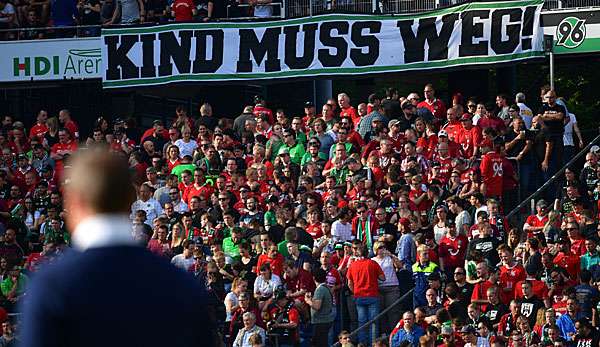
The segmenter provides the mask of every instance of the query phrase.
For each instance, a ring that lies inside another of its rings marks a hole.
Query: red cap
[[[461,117],[461,121],[468,120],[472,120],[472,115],[468,113],[464,113]]]

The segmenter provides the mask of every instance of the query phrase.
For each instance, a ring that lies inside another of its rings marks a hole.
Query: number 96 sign
[[[585,40],[586,34],[585,20],[574,17],[567,17],[560,22],[556,29],[557,46],[563,46],[572,49],[577,47]]]

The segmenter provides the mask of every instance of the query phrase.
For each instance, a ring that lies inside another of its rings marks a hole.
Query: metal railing
[[[101,26],[99,25],[79,25],[77,26],[64,26],[52,27],[18,28],[0,29],[0,41],[9,39],[10,40],[26,40],[39,39],[33,36],[39,33],[43,33],[43,39],[62,38],[93,37],[100,36]]]
[[[397,300],[378,314],[376,317],[360,326],[349,334],[351,338],[357,335],[360,330],[366,329],[377,322],[384,315],[392,309],[399,305],[412,295],[414,288],[412,288],[405,293]],[[341,347],[340,341],[334,343],[332,347]]]
[[[389,14],[416,13],[438,9],[471,2],[485,1],[487,0],[284,0],[279,3],[266,4],[263,6],[272,6],[274,10],[272,16],[262,17],[252,15],[248,4],[227,5],[227,18],[217,19],[215,21],[240,21],[275,20],[279,19],[312,16],[326,13]],[[0,41],[7,40],[14,40],[37,39],[33,33],[43,33],[44,38],[86,37],[99,36],[101,25],[79,25],[59,27],[16,28],[0,29]],[[543,10],[575,9],[579,8],[600,7],[600,0],[545,0]],[[161,23],[151,23],[137,24],[145,26],[160,24]]]
[[[524,207],[531,201],[539,196],[546,191],[546,189],[556,182],[560,179],[562,179],[562,177],[567,168],[571,167],[575,163],[583,156],[588,152],[591,147],[600,143],[600,135],[597,135],[593,140],[573,157],[569,162],[565,164],[548,180],[533,193],[528,197],[524,200],[520,202],[517,206],[506,215],[506,218],[510,220],[514,216]]]
[[[284,3],[269,3],[269,4],[260,5],[263,6],[273,7],[272,12],[270,16],[257,17],[253,15],[253,10],[255,6],[248,4],[231,4],[227,5],[227,18],[235,20],[254,20],[259,19],[263,20],[274,19],[285,19],[285,7]]]

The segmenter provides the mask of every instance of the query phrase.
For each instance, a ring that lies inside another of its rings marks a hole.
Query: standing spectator
[[[427,245],[422,244],[417,249],[418,261],[412,265],[412,272],[415,285],[413,293],[413,307],[425,306],[427,302],[425,294],[428,287],[428,277],[434,273],[439,273],[439,268],[437,264],[431,261],[429,255],[430,250]]]
[[[520,92],[516,94],[515,99],[516,105],[518,106],[519,110],[519,116],[521,117],[525,124],[525,129],[530,129],[532,124],[533,113],[531,109],[525,104],[526,100],[526,97],[524,93]]]
[[[549,90],[544,95],[544,101],[537,113],[537,116],[547,131],[547,140],[551,145],[550,156],[545,158],[541,165],[542,165],[544,180],[547,181],[553,176],[563,163],[563,154],[564,148],[563,137],[565,120],[568,116],[564,107],[556,103],[556,94],[554,90]],[[554,190],[551,186],[547,191],[552,197],[555,193]]]
[[[115,24],[132,25],[130,24],[144,23],[146,14],[145,11],[144,2],[141,0],[116,0],[116,6],[111,20],[106,24],[110,25]]]
[[[382,331],[391,331],[393,327],[400,317],[399,306],[392,306],[400,297],[400,284],[396,273],[403,268],[402,262],[386,248],[383,242],[378,241],[374,244],[373,248],[375,255],[372,259],[380,266],[385,276],[386,280],[379,284],[379,290],[381,297],[381,307],[385,308],[392,307],[384,317],[380,320],[380,324]]]
[[[171,7],[171,15],[175,18],[175,22],[190,21],[194,18],[193,17],[197,15],[197,11],[192,0],[175,0]]]
[[[313,325],[313,330],[312,345],[316,347],[321,346],[326,346],[328,343],[329,330],[331,329],[334,318],[334,301],[332,290],[326,285],[327,275],[325,270],[320,268],[314,271],[314,280],[317,286],[313,295],[310,291],[305,294],[305,302],[310,307],[311,315],[311,322]]]
[[[379,281],[384,282],[386,278],[380,266],[374,261],[368,258],[368,249],[362,244],[359,251],[361,257],[351,263],[347,273],[348,286],[353,294],[358,315],[358,324],[361,326],[368,321],[372,320],[379,312]],[[364,330],[359,331],[359,341],[368,345],[378,337],[378,325],[375,323],[371,326],[370,333]]]
[[[0,0],[0,29],[11,29],[15,25],[16,15],[15,7],[10,3],[6,0]],[[10,34],[0,36],[0,38],[12,38]]]

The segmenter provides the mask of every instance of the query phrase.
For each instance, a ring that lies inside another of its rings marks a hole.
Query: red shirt
[[[448,137],[451,141],[458,142],[458,140],[460,133],[462,133],[463,129],[462,125],[460,121],[453,121],[455,122],[450,122],[446,124],[441,128],[446,131],[448,135]]]
[[[354,297],[379,297],[379,289],[378,278],[385,276],[380,266],[374,261],[370,259],[360,259],[355,261],[350,266],[347,275],[348,280],[353,282],[353,293]]]
[[[531,215],[527,217],[525,224],[526,224],[532,227],[544,227],[548,221],[548,215],[542,216],[535,215]],[[533,232],[528,232],[527,238],[528,237],[529,238],[534,237],[534,236]]]
[[[566,270],[569,274],[572,279],[576,279],[580,271],[580,256],[573,253],[569,254],[565,254],[564,252],[560,252],[553,258],[553,264]]]
[[[298,269],[298,273],[296,277],[292,278],[285,278],[286,288],[292,292],[296,292],[304,289],[307,292],[313,293],[315,289],[315,283],[311,274],[307,271],[303,269]],[[304,296],[300,296],[300,297],[295,298],[301,301],[304,301]]]
[[[194,5],[192,0],[176,0],[173,4],[173,10],[175,13],[175,21],[191,21],[193,17],[193,13]]]
[[[442,238],[439,243],[439,257],[443,259],[446,267],[454,268],[465,265],[464,264],[467,247],[468,249],[468,238],[464,235],[460,234],[453,239],[452,239],[445,235]]]
[[[494,286],[494,283],[493,283],[488,280],[481,282],[475,284],[472,294],[471,299],[472,301],[479,300],[487,300],[487,291],[490,287]],[[483,310],[484,312],[487,305],[481,305],[482,312]]]
[[[69,121],[65,123],[64,128],[68,130],[70,133],[72,137],[72,138],[77,139],[79,138],[78,126],[77,125],[73,120],[69,120]]]
[[[474,147],[479,144],[482,138],[481,128],[477,126],[473,126],[472,128],[468,130],[463,128],[458,137],[458,140],[456,140],[461,146],[461,152],[464,158],[468,158],[473,157]]]
[[[532,284],[532,290],[535,297],[543,299],[548,298],[548,288],[544,282],[539,280],[530,280]],[[525,281],[518,281],[515,286],[516,287],[515,292],[515,299],[519,299],[524,297],[522,290],[522,283]]]
[[[77,150],[78,146],[76,141],[71,140],[67,143],[57,143],[52,146],[51,151],[52,154],[73,154]],[[56,163],[55,170],[57,177],[61,177],[64,169],[64,165],[63,160],[57,160]]]
[[[272,273],[282,278],[284,258],[279,252],[277,255],[275,258],[271,258],[266,254],[262,254],[258,257],[256,270],[257,274],[260,274],[260,269],[263,264],[270,264],[271,270]]]
[[[213,193],[214,189],[209,185],[204,185],[198,188],[195,187],[195,184],[191,184],[187,189],[183,195],[183,199],[189,206],[189,201],[192,197],[196,196],[200,196],[204,197],[207,201],[210,199],[210,195]]]
[[[30,133],[29,137],[32,138],[36,137],[38,138],[42,138],[44,135],[49,129],[46,124],[39,124],[37,123],[30,129]]]
[[[518,264],[517,264],[510,268],[504,265],[500,266],[500,273],[499,280],[501,288],[509,288],[512,290],[501,297],[503,303],[508,304],[511,299],[515,297],[515,287],[516,283],[525,280],[527,276],[524,267]]]
[[[340,118],[346,117],[350,117],[352,121],[355,128],[356,128],[360,120],[360,118],[356,110],[353,106],[350,106],[346,108],[342,108],[340,114]]]
[[[480,165],[483,181],[486,185],[486,197],[495,197],[502,196],[503,170],[503,155],[495,152],[489,152],[483,156],[482,161]]]
[[[446,108],[443,102],[437,98],[430,102],[427,100],[425,100],[417,104],[417,108],[425,108],[429,110],[437,119],[442,119],[446,117]]]
[[[322,232],[321,223],[320,222],[316,222],[318,223],[310,224],[306,227],[306,232],[310,234],[312,238],[316,240],[316,239],[320,238],[323,234]]]
[[[483,117],[478,120],[477,125],[479,127],[483,130],[483,129],[488,128],[492,128],[498,132],[501,133],[506,127],[506,126],[503,120],[497,117],[491,117],[489,118]]]

